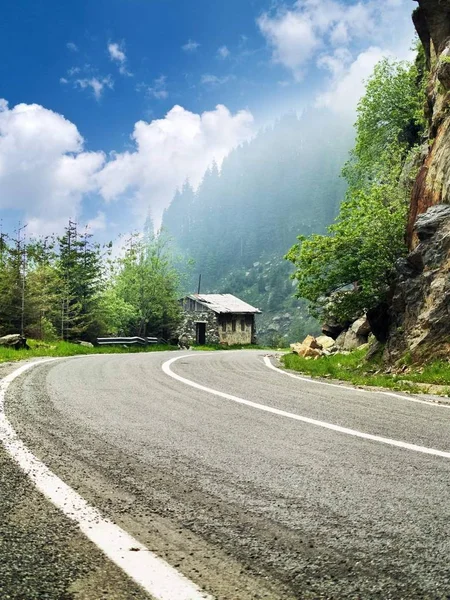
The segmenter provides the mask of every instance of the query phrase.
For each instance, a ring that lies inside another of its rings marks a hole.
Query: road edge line
[[[110,520],[103,517],[97,509],[91,506],[74,490],[56,475],[30,451],[20,439],[5,414],[5,398],[7,390],[13,381],[28,370],[36,366],[60,360],[62,358],[51,358],[25,364],[0,380],[0,441],[8,454],[29,478],[37,489],[54,505],[79,526],[81,532],[131,579],[156,600],[213,600],[213,597],[205,593],[194,583]]]
[[[425,454],[450,459],[450,452],[443,451],[393,439],[366,433],[336,425],[326,422],[306,417],[254,402],[223,392],[207,387],[185,378],[173,372],[170,367],[174,363],[179,360],[189,358],[193,355],[182,355],[169,360],[163,363],[161,368],[166,375],[184,384],[194,388],[225,399],[269,413],[288,418],[347,435],[392,446]]]

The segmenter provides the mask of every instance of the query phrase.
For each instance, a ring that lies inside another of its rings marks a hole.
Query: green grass
[[[346,381],[358,386],[369,386],[382,387],[400,391],[408,391],[414,393],[427,392],[423,385],[436,386],[443,386],[442,389],[430,389],[430,393],[437,393],[443,395],[450,395],[450,362],[436,361],[424,366],[418,367],[405,365],[399,372],[386,373],[380,358],[376,358],[370,361],[365,360],[366,350],[357,350],[347,355],[339,354],[320,358],[316,360],[309,360],[291,353],[283,356],[281,360],[284,367],[291,370],[298,371],[309,376]]]
[[[45,342],[37,340],[27,340],[31,350],[18,350],[2,347],[0,345],[0,363],[20,360],[38,357],[67,357],[79,355],[100,354],[109,354],[132,353],[174,350],[178,347],[165,345],[150,345],[146,347],[136,347],[132,346],[127,348],[114,346],[108,347],[86,347],[76,344],[61,341],[49,342]]]

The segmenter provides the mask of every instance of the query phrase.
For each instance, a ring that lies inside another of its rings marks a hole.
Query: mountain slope
[[[260,338],[281,341],[296,339],[316,325],[306,315],[305,303],[293,298],[294,288],[289,278],[291,269],[282,258],[299,235],[320,232],[333,220],[345,192],[345,184],[339,175],[353,141],[351,127],[322,113],[310,112],[300,118],[290,113],[268,128],[263,130],[251,141],[233,151],[224,161],[221,170],[214,164],[206,174],[198,190],[194,191],[188,182],[176,195],[164,215],[163,226],[174,240],[182,258],[179,267],[187,277],[187,291],[196,290],[198,275],[202,274],[202,292],[232,292],[264,310],[260,325]],[[193,266],[188,266],[188,259],[193,259]]]

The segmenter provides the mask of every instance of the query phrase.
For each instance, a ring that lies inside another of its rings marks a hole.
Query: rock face
[[[350,351],[354,350],[363,345],[367,343],[367,336],[363,337],[363,336],[358,335],[350,328],[340,334],[336,341],[337,347],[345,351]]]
[[[11,334],[0,338],[0,346],[4,346],[9,347],[16,349],[29,349],[26,338],[19,334]]]
[[[414,11],[413,20],[417,31],[425,50],[427,63],[430,73],[427,89],[427,99],[426,114],[429,126],[428,136],[429,150],[421,167],[413,188],[407,230],[408,247],[412,249],[419,243],[414,226],[418,216],[426,211],[431,206],[443,203],[450,204],[450,40],[450,2],[441,0],[418,0],[419,7]]]
[[[419,362],[434,358],[448,358],[450,354],[450,4],[449,0],[418,0],[418,6],[413,15],[413,21],[425,51],[429,73],[426,97],[425,115],[428,121],[428,151],[425,155],[412,191],[406,238],[411,253],[396,264],[397,274],[387,306],[379,308],[376,316],[377,322],[374,332],[378,340],[384,341],[384,333],[388,331],[384,359],[393,362],[409,351],[414,361]]]
[[[388,317],[390,325],[390,333],[385,352],[385,358],[390,361],[395,361],[406,352],[410,352],[414,361],[420,362],[429,358],[449,357],[450,353],[450,206],[442,204],[430,208],[416,220],[415,233],[419,243],[408,256],[397,263],[397,279],[392,291]]]

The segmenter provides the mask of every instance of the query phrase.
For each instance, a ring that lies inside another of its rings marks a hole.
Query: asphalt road
[[[7,415],[18,433],[35,455],[93,505],[218,600],[288,599],[450,599],[450,460],[355,437],[261,411],[188,386],[167,376],[160,367],[176,353],[85,356],[38,367],[15,382],[8,392]],[[174,373],[202,385],[267,406],[367,433],[450,452],[450,409],[414,403],[376,393],[322,386],[284,376],[264,366],[262,352],[190,353],[172,365]],[[126,592],[122,581],[113,591],[89,591],[88,599],[141,597],[133,584]],[[98,550],[86,546],[82,558],[99,564]],[[44,596],[50,599],[83,597],[75,591]]]

